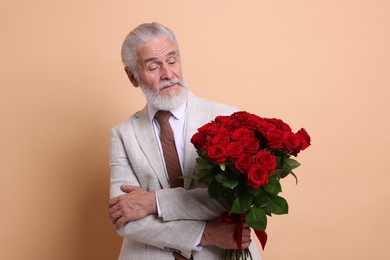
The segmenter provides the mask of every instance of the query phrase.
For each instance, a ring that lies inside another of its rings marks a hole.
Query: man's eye
[[[168,60],[168,64],[175,64],[176,63],[176,59],[173,58]]]
[[[148,67],[150,71],[154,71],[154,70],[158,69],[158,66],[156,65],[152,65]]]

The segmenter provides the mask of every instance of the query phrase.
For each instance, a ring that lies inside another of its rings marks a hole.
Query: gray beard
[[[145,96],[148,103],[153,106],[159,110],[163,110],[166,111],[174,109],[178,107],[188,100],[188,96],[189,92],[185,79],[180,80],[176,79],[172,79],[174,80],[164,82],[159,85],[159,89],[155,91],[152,90],[141,82],[140,81],[140,86]],[[179,94],[174,95],[174,90],[168,92],[168,96],[160,96],[160,90],[164,87],[171,84],[173,82],[177,82],[181,87]]]

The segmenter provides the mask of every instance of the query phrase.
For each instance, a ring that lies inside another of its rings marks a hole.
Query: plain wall
[[[0,104],[1,118],[0,141],[1,147],[0,162],[0,259],[60,260],[117,259],[121,241],[108,219],[107,207],[109,187],[108,149],[110,128],[144,106],[144,98],[140,90],[132,87],[125,74],[120,59],[120,49],[123,39],[131,29],[143,22],[158,21],[170,27],[177,35],[181,47],[184,71],[193,92],[204,97],[233,105],[264,117],[278,117],[289,123],[295,131],[304,126],[312,137],[312,146],[297,158],[303,165],[295,171],[300,180],[296,186],[293,178],[284,179],[282,194],[290,204],[290,214],[270,218],[268,225],[269,242],[262,255],[264,260],[325,260],[334,259],[359,260],[388,258],[390,228],[389,181],[388,167],[390,139],[389,105],[390,69],[390,2],[385,0],[263,1],[254,0],[240,1],[123,1],[69,0],[0,1]]]

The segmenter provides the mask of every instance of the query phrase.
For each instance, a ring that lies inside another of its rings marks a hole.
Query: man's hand
[[[233,223],[221,222],[214,221],[212,222],[207,222],[201,239],[200,246],[206,246],[211,245],[216,246],[222,249],[238,249],[238,247],[234,237],[234,234],[236,229],[237,223]],[[250,229],[248,225],[244,223],[244,226],[242,234],[242,250],[250,246],[251,240]]]
[[[157,213],[157,209],[155,196],[155,192],[148,192],[137,186],[123,185],[125,186],[121,186],[121,190],[128,193],[114,198],[109,201],[109,216],[113,224],[115,224],[116,229],[120,228],[128,222],[138,220],[143,218],[151,214]]]

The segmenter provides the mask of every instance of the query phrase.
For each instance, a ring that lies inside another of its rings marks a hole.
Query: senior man
[[[119,234],[124,237],[119,259],[206,259],[218,259],[221,249],[238,249],[234,237],[236,224],[216,221],[219,215],[227,209],[223,202],[209,198],[207,188],[196,182],[181,176],[192,175],[195,166],[197,154],[189,140],[199,127],[220,115],[228,115],[236,111],[236,108],[203,99],[192,94],[189,90],[182,72],[180,50],[175,36],[171,30],[159,23],[148,23],[140,25],[128,34],[122,46],[122,60],[128,77],[134,87],[140,87],[145,95],[147,103],[145,107],[111,130],[110,165],[111,169],[109,215]],[[250,247],[254,259],[260,259],[255,243],[251,243],[250,229],[245,224],[242,236],[242,248]]]

